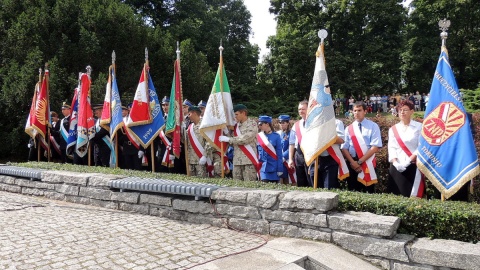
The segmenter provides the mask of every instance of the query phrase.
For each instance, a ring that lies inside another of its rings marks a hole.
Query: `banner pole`
[[[317,189],[318,185],[318,156],[315,160],[314,173],[314,184],[313,188],[316,189]]]
[[[221,173],[222,171],[221,176],[223,178],[225,178],[225,172],[224,165],[225,167],[224,158],[224,145],[222,141],[221,144],[221,157],[220,155],[221,161]]]
[[[155,161],[154,145],[154,141],[152,141],[151,145],[150,143],[151,152],[150,150],[151,154],[151,158],[152,168],[152,172],[155,172],[155,163],[156,159]]]

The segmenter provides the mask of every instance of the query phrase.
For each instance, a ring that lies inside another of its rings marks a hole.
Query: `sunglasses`
[[[259,121],[258,126],[261,126],[266,123],[260,122]]]

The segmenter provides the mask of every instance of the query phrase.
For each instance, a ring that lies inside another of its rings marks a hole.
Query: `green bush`
[[[467,242],[480,242],[480,205],[473,203],[419,199],[413,198],[407,198],[390,194],[368,194],[339,190],[329,190],[339,194],[339,201],[338,210],[343,211],[363,211],[383,215],[391,215],[401,218],[399,233],[414,235],[418,237],[426,237],[457,240]],[[303,188],[274,184],[266,184],[258,181],[254,182],[248,181],[238,181],[230,179],[188,177],[184,175],[159,173],[105,168],[41,162],[30,162],[26,163],[12,164],[14,165],[42,169],[111,174],[149,178],[159,178],[190,182],[199,182],[231,187],[239,187],[284,190],[299,190],[312,192],[325,191],[321,189]]]

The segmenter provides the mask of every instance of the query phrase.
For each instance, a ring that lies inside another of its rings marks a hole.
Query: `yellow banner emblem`
[[[457,107],[454,103],[450,102],[444,102],[439,104],[425,119],[423,122],[422,131],[422,135],[429,144],[434,146],[438,146],[442,144],[447,140],[465,124],[465,113]]]

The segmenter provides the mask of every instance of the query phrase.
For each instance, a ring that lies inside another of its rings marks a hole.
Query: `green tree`
[[[405,78],[406,88],[425,92],[429,91],[439,54],[441,44],[438,25],[439,20],[446,18],[452,22],[448,32],[447,46],[449,53],[449,59],[456,77],[459,87],[470,89],[476,88],[480,80],[480,52],[478,48],[478,41],[480,37],[480,27],[478,23],[480,19],[480,2],[473,0],[460,1],[456,0],[416,0],[411,3],[412,10],[407,22],[406,33],[406,46],[402,57],[404,62],[403,71]]]

